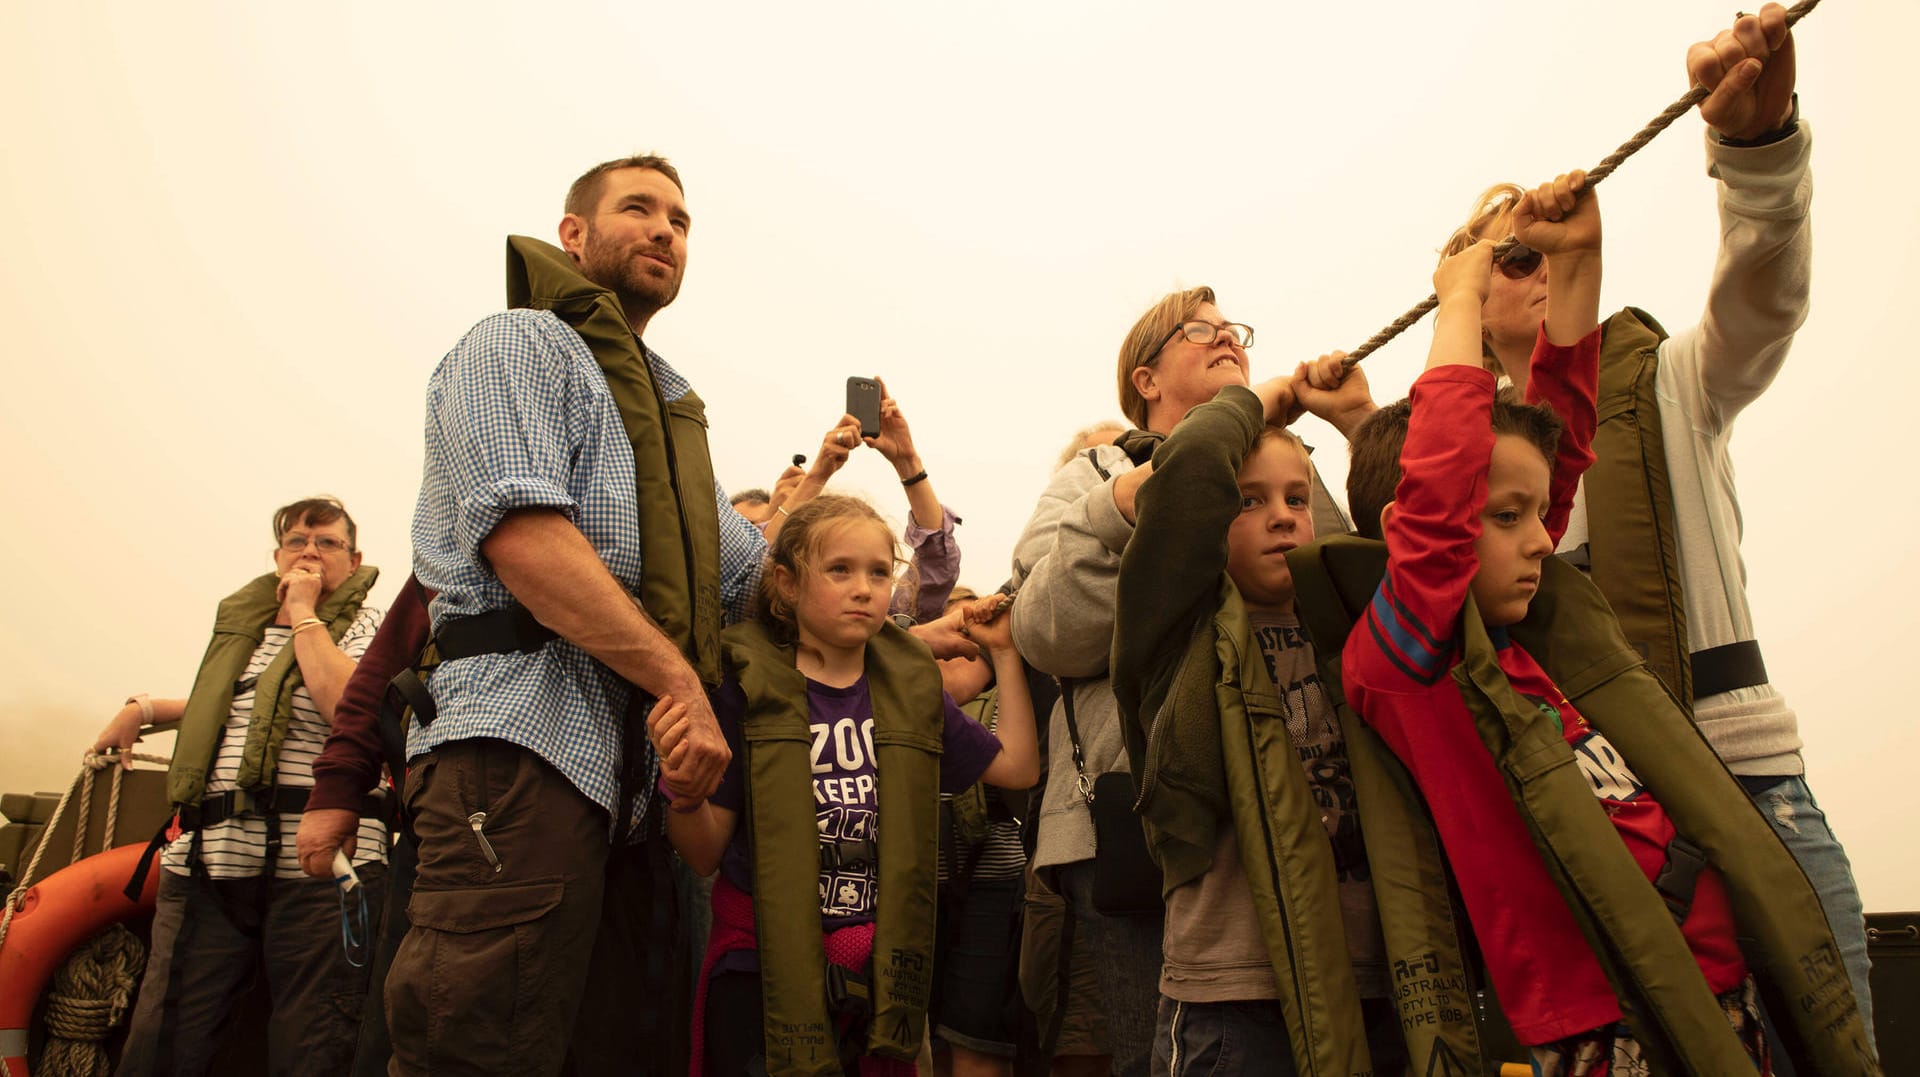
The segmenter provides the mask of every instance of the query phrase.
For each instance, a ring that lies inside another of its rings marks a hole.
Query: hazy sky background
[[[185,693],[219,597],[269,566],[271,509],[320,490],[346,499],[387,598],[407,573],[425,377],[469,324],[502,306],[505,234],[553,239],[565,185],[597,160],[653,149],[680,167],[695,220],[685,291],[647,335],[709,401],[717,475],[730,488],[766,484],[838,418],[847,374],[883,374],[909,416],[939,494],[963,516],[964,582],[993,588],[1056,453],[1074,427],[1117,414],[1113,369],[1121,335],[1166,290],[1211,283],[1229,317],[1256,326],[1255,376],[1361,341],[1428,291],[1434,251],[1485,185],[1590,166],[1684,89],[1683,51],[1730,19],[1725,0],[1628,0],[1600,6],[1492,1],[1347,5],[1056,3],[767,5],[13,4],[0,34],[0,232],[6,239],[0,493],[0,789],[63,789],[93,736],[129,692]],[[1912,768],[1920,749],[1906,697],[1917,571],[1909,440],[1915,379],[1908,321],[1920,290],[1911,45],[1920,34],[1920,4],[1833,0],[1798,31],[1803,116],[1817,132],[1813,313],[1780,380],[1740,421],[1735,441],[1755,610],[1770,672],[1800,713],[1811,782],[1852,854],[1870,910],[1920,906]],[[1603,185],[1608,309],[1634,303],[1678,329],[1698,318],[1718,236],[1697,115],[1690,115]],[[1365,363],[1379,400],[1404,395],[1431,338],[1424,324]],[[883,460],[862,451],[838,480],[901,518],[906,504]],[[1343,489],[1345,457],[1336,434],[1307,425],[1330,484]]]

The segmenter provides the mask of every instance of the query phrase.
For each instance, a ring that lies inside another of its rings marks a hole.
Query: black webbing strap
[[[1703,851],[1676,833],[1668,845],[1667,860],[1654,881],[1655,886],[1677,924],[1683,924],[1690,911],[1700,873],[1710,866]]]
[[[633,803],[641,788],[645,760],[651,749],[646,722],[648,709],[644,704],[645,694],[636,686],[631,686],[624,716],[624,731],[618,765],[613,825],[612,849],[625,848],[633,829]]]
[[[532,653],[560,637],[555,632],[538,622],[524,606],[514,603],[505,608],[471,616],[448,618],[433,634],[442,661],[499,653]]]
[[[410,708],[423,727],[430,725],[437,715],[437,708],[417,668],[403,668],[390,681],[378,711],[378,732],[382,754],[393,785],[391,823],[411,839],[411,824],[404,807],[404,783],[407,765],[405,712]]]
[[[1076,682],[1071,678],[1059,678],[1063,712],[1070,740],[1071,755],[1076,769],[1076,789],[1089,806],[1092,802],[1092,782],[1086,773],[1083,751],[1075,717],[1073,695]]]
[[[838,869],[857,864],[870,863],[877,859],[877,845],[873,839],[835,839],[822,841],[819,846],[821,867],[827,869]]]
[[[123,892],[130,902],[139,904],[147,876],[156,858],[168,843],[167,835],[173,821],[171,817],[163,821],[150,841],[135,868],[130,879]]]
[[[873,1010],[871,981],[868,975],[828,961],[826,970],[828,1011],[839,1019],[835,1022],[839,1027],[836,1046],[844,1070],[849,1073],[858,1072],[858,1059],[866,1053],[866,1041]]]
[[[1693,694],[1695,700],[1742,688],[1768,684],[1768,677],[1758,642],[1749,640],[1715,647],[1692,653],[1691,658]]]
[[[310,787],[276,786],[262,791],[230,790],[207,794],[198,805],[181,806],[179,813],[182,829],[196,830],[217,824],[233,817],[249,814],[288,813],[298,814],[304,812],[311,791]]]
[[[305,786],[276,786],[263,790],[229,790],[206,795],[199,804],[180,807],[179,816],[183,830],[198,830],[242,815],[300,814],[305,811],[313,788]],[[361,798],[356,807],[361,816],[384,819],[386,810],[383,796],[369,795]]]
[[[197,835],[201,829],[238,816],[250,814],[270,815],[303,813],[311,792],[310,787],[276,786],[264,791],[229,790],[207,795],[199,804],[183,806],[177,811],[182,831]],[[175,818],[170,817],[163,821],[149,842],[123,892],[130,901],[137,903],[156,857],[169,843],[167,836]],[[370,795],[362,798],[358,811],[363,817],[386,818],[386,798]],[[278,826],[270,821],[268,836],[268,855],[264,858],[269,872],[276,861],[279,842]],[[197,848],[189,859],[198,863]]]

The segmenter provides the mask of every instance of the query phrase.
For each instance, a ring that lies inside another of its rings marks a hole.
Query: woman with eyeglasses
[[[1588,473],[1558,552],[1589,571],[1632,638],[1677,696],[1692,703],[1696,724],[1776,830],[1818,890],[1870,1038],[1872,1023],[1862,905],[1848,860],[1806,785],[1796,714],[1767,680],[1744,586],[1740,519],[1729,446],[1734,417],[1763,393],[1778,373],[1806,312],[1810,271],[1810,132],[1797,111],[1794,46],[1781,6],[1770,3],[1686,52],[1688,79],[1711,90],[1702,104],[1708,172],[1716,181],[1721,240],[1705,308],[1698,322],[1672,335],[1631,307],[1606,322],[1601,357],[1601,424],[1593,446],[1598,461]],[[1524,384],[1529,352],[1549,298],[1552,265],[1523,248],[1498,267],[1483,312],[1486,364]],[[1481,240],[1507,237],[1522,191],[1502,184],[1484,192],[1442,256]],[[1675,534],[1678,560],[1665,587],[1645,587],[1671,559]],[[1650,466],[1665,482],[1649,485],[1643,474]],[[1659,521],[1635,528],[1633,519]]]
[[[319,496],[278,509],[273,520],[273,571],[254,578],[220,603],[208,649],[186,700],[134,696],[96,740],[95,752],[124,755],[153,722],[179,722],[167,788],[183,832],[162,851],[150,954],[130,1021],[120,1074],[205,1072],[222,1040],[219,1033],[257,968],[264,968],[274,1007],[267,1037],[268,1067],[275,1073],[329,1075],[349,1072],[368,978],[366,962],[343,949],[342,902],[333,880],[304,875],[295,854],[300,825],[313,785],[313,761],[323,747],[344,687],[381,623],[381,612],[366,601],[378,571],[362,564],[355,523],[338,500]],[[347,847],[370,911],[384,908],[388,836],[381,801],[365,789]],[[371,923],[355,923],[353,935],[362,944],[380,929],[377,911]]]
[[[1152,469],[1143,454],[1138,465],[1120,445],[1100,445],[1084,451],[1056,470],[1015,547],[1014,582],[1021,596],[1012,613],[1014,639],[1031,665],[1062,680],[1063,694],[1050,720],[1050,766],[1039,812],[1033,865],[1037,883],[1063,897],[1071,918],[1074,954],[1053,992],[1055,1013],[1040,1015],[1053,1025],[1055,1074],[1100,1073],[1140,1077],[1150,1072],[1164,985],[1189,973],[1177,960],[1183,940],[1197,953],[1208,945],[1166,929],[1157,900],[1122,912],[1113,895],[1094,891],[1094,822],[1085,791],[1104,774],[1129,769],[1119,711],[1107,670],[1120,559],[1133,529],[1135,496]],[[1201,287],[1168,294],[1146,311],[1127,334],[1119,351],[1118,390],[1123,414],[1144,431],[1165,435],[1192,409],[1229,386],[1248,386],[1253,329],[1224,315],[1211,288]],[[1337,392],[1303,387],[1300,402],[1344,431],[1356,426],[1373,408],[1363,378],[1349,378]],[[1323,489],[1314,500],[1324,533],[1345,531],[1345,524]],[[1250,923],[1207,926],[1251,934],[1258,949],[1257,927]],[[1152,870],[1140,889],[1157,896],[1162,880]],[[1029,983],[1029,998],[1050,993]],[[1136,435],[1121,442],[1144,451]]]

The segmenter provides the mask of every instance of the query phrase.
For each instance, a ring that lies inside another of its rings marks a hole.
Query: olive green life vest
[[[667,403],[615,294],[586,279],[563,250],[525,236],[508,237],[507,288],[509,307],[551,311],[583,338],[605,376],[627,432],[635,459],[642,570],[641,605],[682,652],[708,688],[720,683],[720,555],[717,508],[703,401],[692,391]]]
[[[842,1073],[831,1016],[818,887],[822,848],[812,805],[811,739],[805,678],[796,667],[794,647],[776,645],[759,622],[744,622],[724,632],[727,666],[748,700],[743,729],[747,793],[745,814],[752,848],[755,921],[762,982],[767,1073],[774,1075],[833,1075]],[[938,842],[939,758],[943,749],[944,708],[938,671],[925,645],[889,622],[867,645],[865,666],[874,717],[873,744],[878,803],[876,921],[870,969],[867,1053],[908,1062],[918,1056],[932,981]]]
[[[1220,745],[1236,839],[1281,999],[1298,1073],[1305,1075],[1363,1075],[1373,1073],[1343,921],[1331,846],[1286,724],[1286,716],[1238,591],[1223,577],[1212,632],[1200,632],[1169,693],[1170,705],[1185,684],[1213,692],[1220,721]],[[1410,778],[1382,742],[1348,707],[1338,706],[1393,991],[1414,1073],[1464,1076],[1484,1072],[1458,927],[1454,921],[1442,852]],[[1315,651],[1323,688],[1331,704],[1340,704],[1339,651]]]
[[[219,603],[211,639],[193,683],[177,735],[167,781],[170,802],[177,807],[199,804],[231,710],[236,685],[276,617],[281,605],[276,596],[280,577],[270,571],[251,581]],[[256,683],[254,708],[235,785],[249,791],[273,786],[279,754],[291,720],[294,690],[304,682],[290,640],[261,672]],[[376,567],[363,565],[322,601],[315,610],[336,643],[355,619],[379,573]]]
[[[988,798],[992,795],[984,783],[977,783],[965,791],[954,795],[945,801],[945,813],[952,819],[954,836],[962,848],[954,850],[949,867],[957,876],[967,859],[967,850],[977,847],[986,840],[992,822]],[[998,685],[994,685],[960,707],[973,721],[990,731],[994,728],[997,704]]]
[[[1651,315],[1629,306],[1613,316],[1604,324],[1599,362],[1597,425],[1592,447],[1597,459],[1583,476],[1588,523],[1591,578],[1611,606],[1628,641],[1691,715],[1692,705],[1692,668],[1675,518],[1656,389],[1657,347],[1668,334]]]
[[[1549,556],[1527,617],[1508,632],[1543,668],[1583,717],[1610,741],[1667,812],[1678,832],[1700,849],[1725,882],[1742,947],[1787,1051],[1802,1073],[1878,1075],[1855,1001],[1816,893],[1790,854],[1694,726],[1665,683],[1655,676],[1620,629],[1603,597],[1576,567]],[[1659,1072],[1718,1074],[1751,1070],[1667,906],[1626,849],[1554,722],[1515,694],[1498,664],[1497,652],[1470,599],[1461,619],[1463,657],[1451,673],[1549,869],[1619,998],[1625,1018]],[[1342,536],[1288,554],[1303,614],[1317,643],[1336,649],[1375,591],[1386,567],[1384,543]]]

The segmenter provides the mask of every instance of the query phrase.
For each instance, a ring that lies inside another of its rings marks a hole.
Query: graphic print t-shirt
[[[1345,737],[1334,708],[1328,702],[1317,671],[1314,652],[1295,615],[1253,617],[1254,633],[1285,711],[1288,736],[1294,746],[1331,843],[1344,927],[1361,997],[1380,998],[1389,996],[1385,951],[1360,824]]]
[[[814,810],[821,843],[839,845],[840,857],[824,859],[818,882],[824,930],[874,919],[878,866],[870,851],[877,849],[877,783],[873,747],[873,710],[866,677],[849,686],[838,688],[807,680]],[[944,695],[943,753],[940,762],[940,792],[957,793],[972,787],[1001,749],[998,740]],[[715,710],[734,754],[712,802],[738,813],[745,809],[745,745],[740,732],[745,700],[737,688],[729,683],[715,699]],[[747,893],[753,890],[747,819],[741,818],[720,866],[729,881]]]

